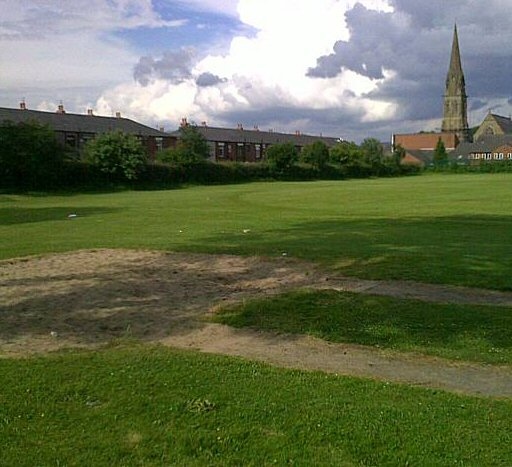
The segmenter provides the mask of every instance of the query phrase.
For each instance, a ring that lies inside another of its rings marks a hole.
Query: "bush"
[[[0,183],[4,186],[23,188],[44,188],[58,186],[66,154],[64,149],[58,142],[53,131],[50,127],[34,122],[24,122],[16,124],[9,122],[3,122],[0,126]]]
[[[101,135],[90,141],[85,148],[86,160],[98,167],[100,171],[113,176],[114,180],[135,180],[141,173],[147,160],[147,155],[142,145],[135,136],[122,133],[123,132],[109,132]]]
[[[269,166],[273,172],[282,173],[290,170],[293,165],[298,161],[298,154],[295,146],[291,143],[282,143],[270,146],[267,150],[266,155],[266,159]]]
[[[171,164],[190,164],[199,163],[209,158],[209,146],[207,141],[199,132],[196,126],[192,125],[187,125],[180,128],[180,136],[178,144],[175,148],[169,148],[159,153],[157,157],[160,162]]]
[[[310,164],[314,167],[320,170],[326,166],[329,161],[329,149],[325,143],[321,141],[315,141],[314,143],[304,146],[302,150],[300,155],[301,161]]]

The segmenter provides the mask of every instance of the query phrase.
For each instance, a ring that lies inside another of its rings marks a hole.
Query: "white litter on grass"
[[[283,251],[282,256],[287,256],[287,254],[288,253],[284,252]]]
[[[51,331],[50,333],[51,337],[55,338],[58,337],[58,333],[54,331]]]
[[[67,216],[69,218],[74,218],[78,217],[76,213],[72,213]]]
[[[248,229],[244,229],[243,232],[245,234],[250,232],[252,230]]]
[[[183,233],[183,230],[179,230],[179,233]]]

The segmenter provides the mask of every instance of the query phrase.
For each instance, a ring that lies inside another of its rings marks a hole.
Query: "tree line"
[[[209,161],[210,151],[208,143],[193,125],[181,128],[181,134],[177,146],[159,152],[155,161],[150,160],[145,149],[135,136],[118,132],[101,134],[87,143],[84,152],[79,158],[58,142],[52,128],[35,122],[20,123],[4,122],[0,125],[0,187],[23,188],[65,188],[84,185],[126,184],[131,185],[170,185],[178,183],[224,183],[263,179],[301,180],[322,179],[339,179],[355,177],[386,176],[410,173],[419,169],[400,164],[405,152],[400,146],[391,154],[385,154],[381,143],[373,138],[367,138],[359,145],[353,142],[342,141],[331,149],[321,141],[317,141],[299,150],[291,143],[275,144],[267,148],[264,162],[242,164],[234,162],[217,163]]]

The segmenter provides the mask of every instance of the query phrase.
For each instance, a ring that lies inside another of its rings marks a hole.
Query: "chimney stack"
[[[186,119],[185,117],[181,119],[180,127],[182,127],[183,128],[188,126],[187,117]]]
[[[207,122],[205,121],[203,121],[202,124],[203,127],[207,127]]]
[[[88,116],[92,116],[94,115],[93,113],[93,109],[89,109],[91,108],[87,109],[87,114]]]
[[[115,114],[116,119],[117,118],[121,118],[121,112],[117,111]]]
[[[27,109],[26,105],[25,100],[22,100],[20,103],[20,110],[27,110]]]
[[[164,126],[160,126],[159,129],[159,131],[163,133],[164,131],[165,133],[165,129]]]
[[[243,126],[240,122],[237,127],[239,131],[240,130],[243,130]]]
[[[64,105],[63,104],[59,104],[56,113],[61,114],[65,114],[66,112],[64,108]]]

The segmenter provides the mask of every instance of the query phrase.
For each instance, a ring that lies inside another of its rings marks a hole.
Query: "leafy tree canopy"
[[[98,167],[102,172],[130,180],[135,180],[144,166],[147,160],[147,155],[145,150],[140,142],[135,136],[119,132],[110,132],[98,136],[87,144],[85,152],[87,160]]]
[[[206,140],[197,129],[197,126],[193,125],[185,125],[180,128],[180,136],[178,144],[175,148],[170,148],[162,152],[158,155],[158,159],[164,163],[179,164],[191,164],[203,161],[209,158],[210,154],[210,149],[207,141]]]
[[[322,141],[316,141],[311,144],[304,146],[301,152],[300,157],[303,162],[308,163],[319,169],[321,169],[326,166],[329,161],[329,149],[327,145]]]
[[[298,158],[298,154],[295,146],[291,143],[282,143],[280,144],[276,144],[269,147],[266,152],[266,156],[267,162],[272,169],[281,172],[285,171],[289,169],[297,162]]]
[[[0,126],[0,179],[12,183],[20,185],[42,186],[49,182],[53,183],[58,176],[63,162],[66,156],[65,150],[57,141],[54,132],[49,126],[40,124],[36,122],[23,122],[16,124],[5,120]]]

